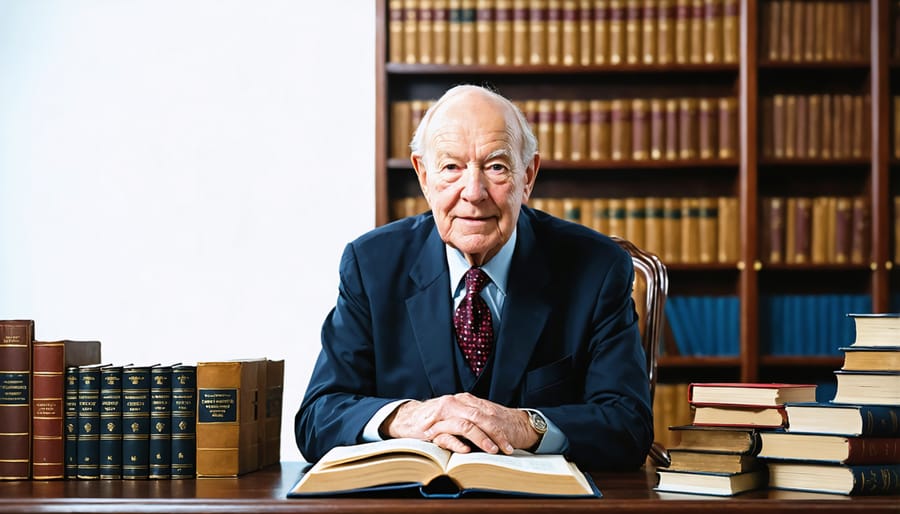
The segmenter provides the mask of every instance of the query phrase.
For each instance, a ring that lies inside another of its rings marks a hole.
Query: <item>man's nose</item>
[[[476,202],[481,200],[487,196],[485,180],[485,175],[483,171],[479,166],[473,165],[469,165],[464,176],[464,185],[462,193],[462,197],[469,202]]]

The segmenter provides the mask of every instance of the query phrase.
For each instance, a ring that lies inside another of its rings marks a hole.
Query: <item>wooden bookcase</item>
[[[873,313],[889,311],[891,292],[900,291],[900,271],[893,270],[893,197],[900,194],[894,175],[900,174],[900,162],[891,158],[891,90],[900,75],[900,59],[890,57],[895,11],[889,0],[845,0],[869,5],[871,36],[869,58],[820,62],[770,62],[761,54],[761,20],[767,0],[740,0],[738,64],[709,64],[553,66],[445,65],[389,62],[389,1],[376,1],[376,225],[390,222],[391,200],[419,194],[409,161],[389,158],[392,101],[437,98],[446,89],[458,83],[489,84],[514,101],[537,98],[576,99],[623,96],[638,97],[691,95],[734,96],[738,102],[738,155],[732,159],[660,161],[573,161],[543,159],[535,194],[548,197],[581,196],[737,196],[739,204],[740,257],[733,263],[687,264],[669,263],[670,296],[689,294],[734,295],[739,301],[739,355],[735,357],[696,357],[663,355],[660,360],[660,380],[816,380],[826,378],[841,365],[841,357],[792,356],[782,357],[768,356],[761,338],[760,297],[767,294],[853,293],[870,296]],[[761,201],[765,195],[825,195],[864,195],[870,203],[871,254],[864,264],[767,264],[761,255]],[[781,160],[763,157],[760,147],[762,97],[778,92],[801,94],[833,91],[870,96],[871,150],[866,158]]]

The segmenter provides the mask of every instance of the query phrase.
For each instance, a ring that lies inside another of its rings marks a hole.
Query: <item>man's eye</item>
[[[447,171],[457,171],[459,170],[459,166],[455,164],[447,164],[443,166],[443,169]]]
[[[507,167],[504,165],[499,163],[495,163],[488,166],[488,171],[495,172],[503,172],[507,170]]]

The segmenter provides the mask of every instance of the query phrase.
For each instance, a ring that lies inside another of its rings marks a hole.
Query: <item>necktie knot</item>
[[[465,273],[465,278],[467,293],[467,295],[476,294],[480,293],[487,283],[489,279],[485,272],[479,268],[472,267]]]

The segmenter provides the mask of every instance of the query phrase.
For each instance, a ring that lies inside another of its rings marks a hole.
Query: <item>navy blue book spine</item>
[[[73,479],[77,478],[77,467],[78,459],[77,452],[78,430],[78,366],[70,366],[66,368],[64,406],[64,428],[65,438],[64,442],[65,462],[65,477]]]
[[[99,478],[99,445],[100,419],[99,404],[100,382],[100,368],[96,366],[81,366],[78,371],[78,423],[77,446],[77,475],[79,479],[86,479],[90,480]]]
[[[171,428],[172,366],[154,366],[151,370],[150,399],[149,473],[149,479],[169,479],[171,475]]]
[[[174,367],[172,375],[171,418],[172,431],[171,440],[171,479],[194,478],[196,469],[196,426],[195,422],[196,404],[196,366],[180,365]]]
[[[123,412],[122,421],[123,429],[122,450],[123,454],[122,479],[147,479],[149,475],[149,440],[150,406],[150,367],[144,366],[129,366],[123,368],[123,379],[122,383],[123,397]]]
[[[108,366],[101,369],[100,402],[100,479],[121,479],[122,475],[122,366]]]

